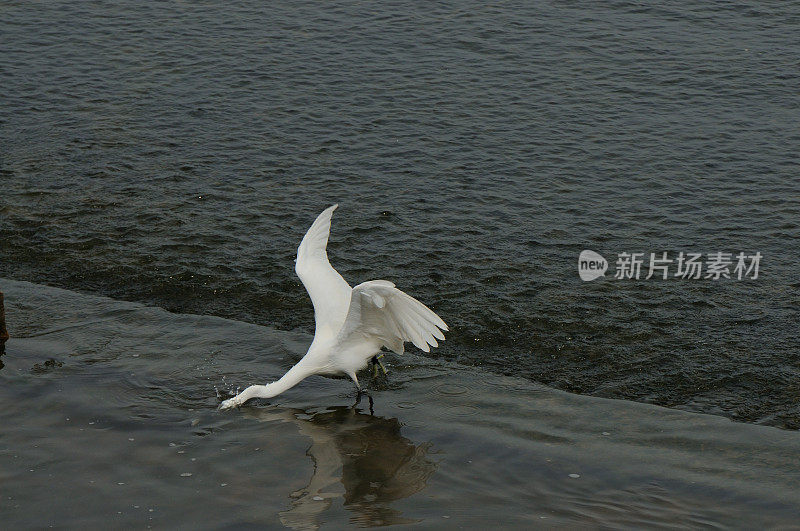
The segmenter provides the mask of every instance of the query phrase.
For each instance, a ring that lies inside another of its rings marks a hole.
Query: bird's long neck
[[[271,398],[291,388],[308,376],[314,373],[303,360],[301,360],[288,371],[277,381],[266,385],[257,385],[249,387],[240,394],[243,402],[252,398]]]

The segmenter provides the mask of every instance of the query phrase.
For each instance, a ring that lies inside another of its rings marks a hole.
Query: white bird
[[[312,374],[349,376],[361,390],[356,374],[385,347],[399,354],[404,353],[404,342],[411,342],[425,352],[430,352],[430,346],[438,347],[437,340],[445,340],[442,330],[447,331],[448,327],[440,317],[422,303],[395,287],[394,283],[384,280],[375,280],[362,283],[352,288],[330,264],[326,252],[332,214],[338,205],[333,205],[322,212],[309,229],[298,247],[295,271],[307,290],[314,306],[316,327],[314,338],[305,356],[277,381],[266,385],[252,385],[232,398],[221,402],[220,410],[238,406],[253,398],[271,398],[294,386]]]

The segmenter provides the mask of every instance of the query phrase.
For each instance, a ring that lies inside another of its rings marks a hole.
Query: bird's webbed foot
[[[385,356],[382,352],[377,355],[372,357],[371,359],[373,378],[379,377],[378,369],[382,370],[384,376],[388,374],[388,370],[381,359]]]

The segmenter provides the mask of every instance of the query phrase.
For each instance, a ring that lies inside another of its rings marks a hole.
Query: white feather
[[[448,327],[440,317],[422,303],[398,289],[393,283],[385,280],[372,280],[352,288],[329,263],[326,250],[329,237],[332,214],[338,205],[333,205],[320,214],[304,236],[298,249],[295,271],[307,290],[314,306],[316,328],[314,338],[306,355],[279,380],[267,385],[254,385],[219,405],[223,409],[240,405],[252,398],[271,398],[292,387],[311,374],[347,375],[358,385],[356,372],[365,367],[371,358],[384,346],[399,354],[404,353],[404,342],[411,342],[425,352],[438,345],[436,339],[443,340]]]
[[[335,204],[322,212],[308,230],[298,248],[295,270],[306,289],[314,305],[316,327],[315,340],[319,337],[333,337],[343,324],[350,302],[351,287],[329,263],[326,249],[329,237],[332,213],[339,206]]]

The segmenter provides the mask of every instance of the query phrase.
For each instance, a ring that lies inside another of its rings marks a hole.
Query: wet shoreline
[[[511,377],[504,377],[418,356],[392,357],[388,381],[370,383],[373,409],[365,398],[358,405],[347,381],[314,376],[281,396],[230,412],[218,412],[214,386],[225,389],[278,377],[304,350],[309,336],[212,317],[174,314],[156,308],[0,278],[12,333],[0,373],[2,481],[9,486],[0,510],[4,523],[29,527],[94,525],[215,527],[249,525],[282,525],[297,529],[336,528],[346,524],[439,526],[448,525],[667,527],[677,521],[687,525],[766,526],[795,525],[800,505],[800,471],[797,467],[800,433],[643,404],[573,395]]]
[[[800,429],[798,312],[800,293],[797,103],[800,2],[773,3],[769,9],[690,0],[665,6],[623,2],[578,5],[557,3],[493,4],[467,0],[433,6],[306,0],[172,3],[120,0],[109,3],[3,2],[0,31],[9,44],[0,55],[0,276],[162,307],[172,312],[212,315],[288,330],[314,331],[311,303],[292,269],[297,246],[309,224],[322,209],[339,202],[328,250],[332,264],[353,285],[376,278],[389,280],[436,311],[452,328],[430,357],[507,374],[579,394],[646,402],[791,429]],[[763,255],[759,279],[675,279],[675,261],[668,279],[603,279],[581,282],[575,261],[583,250],[598,252],[613,266],[620,253],[643,253],[645,277],[650,253],[676,260],[680,253]]]

